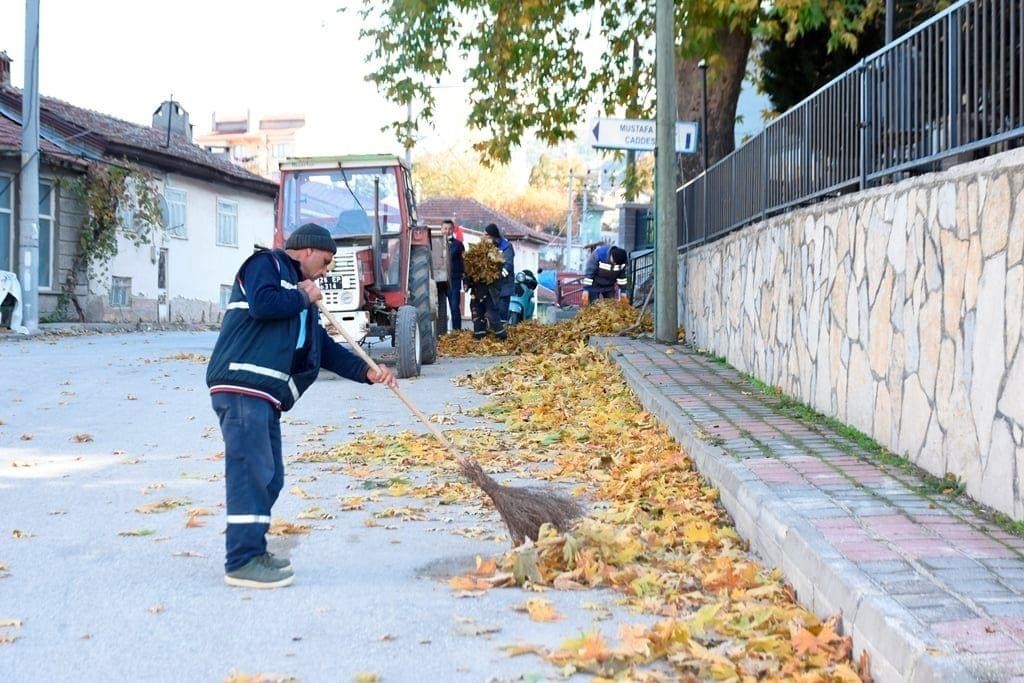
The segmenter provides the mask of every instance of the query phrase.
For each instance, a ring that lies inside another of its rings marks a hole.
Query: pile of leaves
[[[535,320],[530,320],[508,327],[508,338],[503,342],[489,336],[483,340],[475,340],[470,331],[452,332],[439,339],[438,350],[441,355],[451,357],[514,354],[541,354],[550,350],[572,348],[581,341],[585,343],[592,335],[615,335],[628,328],[637,334],[653,331],[653,321],[649,313],[645,313],[637,326],[638,311],[627,303],[609,299],[603,299],[581,309],[575,318],[551,324],[545,324]]]
[[[567,675],[580,671],[604,678],[631,680],[734,680],[777,679],[856,681],[866,678],[866,660],[856,670],[850,661],[851,639],[838,633],[836,619],[823,621],[797,604],[777,571],[768,571],[752,559],[719,503],[717,490],[708,486],[664,428],[637,403],[616,366],[601,352],[578,340],[555,353],[521,355],[481,373],[461,377],[456,382],[488,395],[492,401],[478,412],[503,424],[503,431],[449,431],[458,447],[484,463],[484,469],[527,472],[532,479],[546,478],[576,487],[576,494],[596,501],[589,516],[565,534],[546,528],[537,543],[516,548],[469,576],[453,579],[452,586],[460,595],[481,593],[498,586],[522,586],[537,590],[610,589],[634,610],[659,618],[650,625],[620,625],[617,642],[594,630],[553,648],[519,643],[505,649],[511,655],[533,654],[544,658]],[[396,469],[426,467],[442,474],[428,488],[392,483],[386,493],[454,501],[482,498],[469,487],[449,488],[454,471],[446,454],[427,436],[369,434],[352,444],[320,454],[317,460],[348,462],[351,475],[372,460]]]
[[[483,240],[468,247],[464,255],[465,278],[473,282],[485,284],[491,284],[499,279],[504,261],[501,254],[491,241]]]

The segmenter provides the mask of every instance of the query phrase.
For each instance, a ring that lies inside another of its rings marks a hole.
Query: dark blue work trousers
[[[251,559],[266,552],[266,535],[271,519],[271,509],[283,487],[284,479],[279,412],[273,404],[263,399],[235,393],[216,393],[211,396],[213,408],[218,417],[225,445],[225,473],[227,516],[225,571],[232,571],[244,565]]]
[[[462,277],[452,277],[449,283],[449,288],[447,294],[448,303],[450,310],[450,314],[452,330],[456,331],[461,330],[461,325],[462,321],[461,314],[461,305],[462,281]]]

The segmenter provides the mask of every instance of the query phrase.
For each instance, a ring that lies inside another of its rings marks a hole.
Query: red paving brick
[[[819,424],[806,424],[787,415],[765,411],[777,401],[744,388],[743,381],[733,370],[711,365],[705,357],[681,349],[669,357],[653,342],[615,340],[617,348],[628,350],[625,357],[672,402],[693,426],[721,438],[726,453],[738,438],[742,448],[734,456],[783,500],[792,499],[794,515],[813,508],[814,515],[805,517],[822,538],[881,589],[895,591],[922,590],[922,584],[935,592],[935,604],[928,604],[931,594],[925,590],[926,603],[908,608],[923,637],[943,649],[936,637],[948,639],[960,652],[1003,663],[1008,681],[1024,670],[1024,538],[1009,534],[948,496],[923,497],[918,491],[923,482],[916,476],[876,462],[842,436]],[[936,621],[935,613],[959,616],[965,609],[975,616],[966,619]],[[749,457],[751,444],[773,454],[769,457]],[[899,579],[882,580],[887,572],[899,572]],[[823,510],[831,498],[834,508]],[[835,513],[821,518],[822,511]]]
[[[1018,651],[1021,647],[1020,643],[1005,632],[1004,627],[994,619],[967,619],[963,620],[936,623],[931,625],[931,630],[938,635],[951,641],[959,651],[980,654]]]

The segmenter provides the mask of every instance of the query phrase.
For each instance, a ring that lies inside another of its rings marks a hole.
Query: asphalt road
[[[566,619],[552,623],[535,623],[512,607],[535,595],[518,589],[497,589],[475,598],[457,598],[445,581],[472,568],[476,555],[493,556],[507,548],[498,518],[459,506],[431,507],[426,521],[379,520],[380,526],[366,526],[373,509],[425,501],[388,499],[360,511],[341,512],[337,497],[367,492],[364,482],[314,464],[288,463],[285,487],[273,516],[291,521],[315,503],[335,516],[316,523],[310,535],[271,538],[271,549],[291,557],[297,578],[293,586],[266,592],[227,587],[223,582],[223,461],[209,459],[223,447],[204,383],[205,365],[186,356],[210,353],[216,333],[173,332],[0,342],[0,377],[4,377],[0,432],[0,681],[223,681],[232,671],[293,676],[302,681],[350,681],[360,672],[375,672],[384,681],[562,680],[550,665],[534,656],[508,657],[499,646],[527,641],[552,646],[596,627],[614,641],[618,623],[641,620],[613,608],[614,619],[604,620],[584,603],[614,603],[609,592],[546,593]],[[321,442],[300,443],[324,425],[336,428],[322,436],[324,446],[345,442],[362,431],[416,429],[416,422],[387,390],[332,378],[318,381],[289,414],[283,427],[285,459]],[[484,398],[450,383],[451,376],[478,368],[488,360],[442,360],[402,386],[428,415],[484,403]],[[135,508],[167,499],[185,499],[214,513],[199,527],[186,527],[186,507],[145,515]],[[318,500],[304,499],[288,491],[296,484]],[[464,528],[476,529],[477,539],[453,533]],[[146,536],[119,535],[144,529]]]

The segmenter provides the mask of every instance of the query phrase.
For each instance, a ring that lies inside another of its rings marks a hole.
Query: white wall
[[[161,229],[154,232],[151,243],[137,248],[123,236],[118,239],[118,252],[110,262],[108,271],[90,281],[90,291],[104,299],[108,297],[113,277],[131,277],[133,297],[153,301],[160,295],[157,288],[158,251],[162,248],[168,249],[168,261],[166,298],[169,303],[171,319],[191,320],[196,317],[181,305],[181,301],[212,304],[204,308],[208,313],[219,311],[221,284],[230,284],[241,262],[252,253],[255,246],[272,246],[274,223],[274,198],[244,191],[228,186],[171,174],[157,184],[160,191],[166,186],[186,192],[185,237],[171,236]],[[237,247],[216,244],[217,198],[236,202],[238,206]],[[149,317],[141,311],[128,317]]]
[[[215,302],[219,302],[221,284],[230,284],[241,262],[253,252],[255,246],[271,247],[273,242],[274,218],[274,199],[224,186],[171,174],[167,179],[167,186],[187,192],[186,238],[164,237],[164,246],[169,249],[168,276],[168,300],[177,297]],[[237,202],[238,206],[238,234],[237,247],[224,246],[216,244],[217,198]]]

